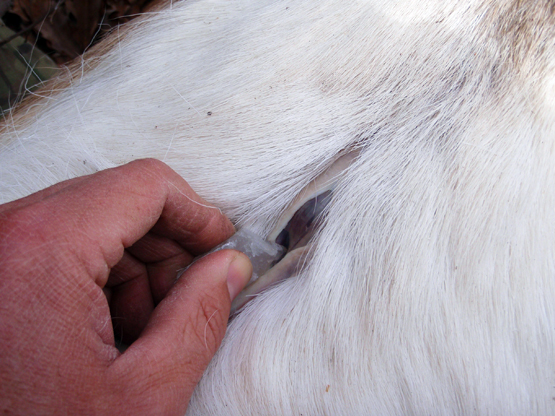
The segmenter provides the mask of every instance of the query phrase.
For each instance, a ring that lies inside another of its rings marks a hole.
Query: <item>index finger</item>
[[[18,219],[27,223],[27,229],[37,234],[45,243],[53,245],[53,252],[59,252],[62,247],[81,262],[90,276],[94,278],[101,287],[106,283],[109,271],[121,258],[124,250],[142,237],[154,226],[157,233],[176,240],[194,254],[206,251],[232,235],[235,227],[217,208],[211,206],[194,192],[184,179],[162,162],[151,159],[132,162],[117,168],[110,169],[55,185],[54,193],[51,188],[29,197],[15,205],[20,210]]]

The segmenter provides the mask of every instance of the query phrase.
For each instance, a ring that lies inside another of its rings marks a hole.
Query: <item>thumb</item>
[[[141,336],[113,364],[111,369],[115,374],[115,393],[120,406],[124,397],[131,414],[138,414],[130,410],[134,408],[140,412],[148,411],[152,414],[163,414],[184,413],[193,391],[210,361],[219,347],[225,333],[232,300],[248,282],[252,273],[252,266],[248,258],[242,253],[232,250],[223,250],[211,254],[195,262],[182,276],[167,296],[157,307]]]

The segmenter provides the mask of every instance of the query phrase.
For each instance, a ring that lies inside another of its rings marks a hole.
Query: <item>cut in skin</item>
[[[358,155],[358,151],[352,151],[340,157],[327,169],[306,187],[300,193],[282,215],[278,224],[270,235],[269,240],[282,245],[288,250],[284,257],[265,273],[245,288],[232,303],[230,315],[233,316],[243,308],[249,300],[261,293],[268,288],[296,274],[302,266],[310,252],[310,242],[322,222],[326,207],[333,197],[333,191],[341,174],[350,166]]]

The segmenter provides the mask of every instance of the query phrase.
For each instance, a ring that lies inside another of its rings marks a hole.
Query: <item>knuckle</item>
[[[133,182],[143,186],[148,183],[152,184],[154,189],[159,190],[166,189],[168,181],[172,181],[179,177],[176,172],[163,162],[153,158],[148,158],[144,159],[139,159],[122,166],[121,171],[128,182],[133,177]]]
[[[133,165],[137,165],[143,168],[159,169],[163,169],[167,168],[167,165],[157,159],[153,158],[143,158],[145,159],[140,159],[130,163]]]
[[[173,170],[167,165],[163,162],[157,159],[151,158],[146,158],[134,161],[127,165],[127,166],[133,170],[137,170],[138,173],[145,172],[151,172],[155,176],[167,177],[167,176],[172,174]]]

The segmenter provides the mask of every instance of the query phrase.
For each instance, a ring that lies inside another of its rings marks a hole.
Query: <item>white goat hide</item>
[[[267,237],[295,196],[342,154],[357,149],[358,157],[339,177],[309,258],[297,274],[255,297],[231,322],[224,343],[199,384],[188,411],[188,415],[346,415],[555,414],[555,25],[553,0],[486,0],[195,0],[170,3],[130,24],[39,95],[6,117],[0,136],[0,198],[3,203],[63,180],[145,157],[160,158],[182,175],[202,197],[222,208],[238,227],[246,226]]]

